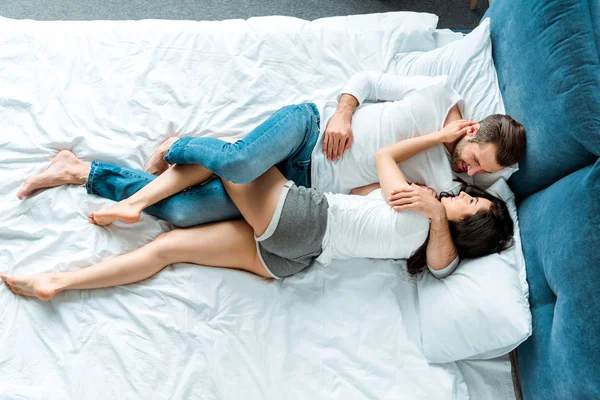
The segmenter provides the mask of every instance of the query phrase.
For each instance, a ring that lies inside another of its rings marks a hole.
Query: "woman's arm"
[[[394,157],[393,149],[388,146],[376,152],[375,157],[376,170],[381,188],[386,198],[389,198],[394,191],[399,190],[409,185],[408,184]]]
[[[470,127],[474,124],[472,121],[462,120],[458,120],[448,124],[440,131],[430,134],[403,140],[378,150],[375,155],[375,159],[378,176],[381,187],[387,198],[391,195],[393,191],[407,186],[407,183],[397,164],[410,158],[438,144],[455,142],[454,141],[469,132]]]

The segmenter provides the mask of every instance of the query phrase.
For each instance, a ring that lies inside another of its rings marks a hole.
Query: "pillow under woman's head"
[[[463,261],[452,275],[440,281],[427,272],[418,283],[419,313],[422,336],[423,351],[429,362],[442,363],[465,359],[483,359],[492,358],[505,354],[515,348],[531,335],[532,322],[528,299],[528,288],[519,231],[514,195],[504,180],[500,179],[487,190],[505,201],[514,224],[514,245],[502,252],[479,258]]]

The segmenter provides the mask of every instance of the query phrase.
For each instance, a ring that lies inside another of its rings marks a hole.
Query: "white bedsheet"
[[[63,292],[50,302],[18,297],[0,287],[0,399],[331,399],[513,399],[510,366],[505,359],[429,365],[421,353],[416,284],[406,276],[403,262],[354,260],[315,267],[284,281],[267,281],[243,272],[186,265],[171,266],[149,280],[134,285],[100,290]],[[43,191],[22,203],[15,196],[24,178],[45,167],[59,149],[68,148],[87,161],[98,160],[140,168],[161,139],[174,131],[236,139],[283,105],[295,102],[333,98],[353,72],[365,69],[385,69],[395,50],[369,42],[369,35],[333,32],[331,21],[312,25],[294,18],[275,17],[207,23],[151,21],[133,22],[49,23],[0,20],[0,272],[21,274],[82,268],[109,257],[136,249],[170,227],[146,214],[137,225],[116,224],[106,229],[87,224],[86,213],[112,203],[107,200],[87,195],[81,187],[64,187]],[[393,44],[395,13],[356,17],[362,24],[390,27],[385,36]],[[362,58],[358,45],[371,54]]]

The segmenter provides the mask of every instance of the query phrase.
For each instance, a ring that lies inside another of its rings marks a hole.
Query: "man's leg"
[[[169,168],[169,164],[164,161],[164,157],[169,149],[180,137],[170,137],[162,142],[158,147],[153,153],[146,163],[143,171],[157,176],[163,173]]]
[[[117,201],[123,202],[90,215],[90,222],[105,225],[118,220],[129,223],[137,221],[142,210],[179,226],[191,226],[195,224],[238,218],[240,214],[225,192],[219,179],[183,192],[184,196],[171,196],[184,189],[204,181],[213,174],[201,165],[178,165],[168,170],[159,177],[139,171],[94,162],[90,173],[90,166],[85,164],[90,177],[86,185],[88,192]],[[227,146],[232,144],[217,139],[207,138],[182,138],[174,144],[167,155],[169,161],[186,164],[191,160],[199,161],[201,157],[206,157],[211,165],[219,169],[225,179],[241,182],[258,177],[275,164],[284,172],[285,176],[300,185],[310,186],[310,172],[307,168],[310,161],[310,156],[319,134],[319,114],[313,103],[293,106],[284,107],[233,147]],[[57,170],[51,166],[49,174],[40,174],[27,180],[19,195],[21,199],[38,189],[66,184],[82,184],[82,176],[65,180],[67,174],[64,168]],[[65,152],[80,162],[72,153]],[[281,162],[282,158],[281,154],[288,159]],[[160,201],[169,197],[167,202]]]
[[[40,173],[26,179],[23,185],[16,195],[21,200],[29,196],[38,190],[48,188],[70,184],[81,185],[85,183],[90,171],[90,167],[89,163],[85,163],[80,160],[71,152],[67,150],[63,150],[56,155],[47,169]]]
[[[65,150],[59,152],[47,169],[43,172],[27,179],[18,194],[20,199],[30,195],[36,190],[71,184],[78,185],[85,184],[88,193],[98,195],[116,201],[120,201],[131,196],[154,180],[156,176],[140,171],[108,164],[94,162],[90,164],[82,161],[69,151]],[[186,227],[213,222],[240,218],[241,215],[225,191],[220,180],[215,179],[205,184],[193,187],[161,201],[145,210],[150,214],[180,227]],[[124,218],[133,218],[130,214]]]
[[[290,164],[301,164],[310,162],[310,156],[318,138],[319,132],[319,116],[316,106],[311,103],[305,103],[283,107],[242,139],[234,143],[225,142],[219,139],[203,137],[199,138],[187,137],[179,139],[170,147],[165,156],[165,160],[170,164],[194,164],[201,165],[223,179],[236,183],[247,183],[257,178],[266,172],[272,166],[283,167]],[[294,175],[294,170],[290,168],[280,168],[287,178],[295,181],[303,176],[287,176],[286,173]],[[305,182],[295,182],[306,187]],[[308,175],[306,171],[302,171],[302,175]]]
[[[310,173],[308,169],[311,154],[319,133],[318,111],[312,103],[284,107],[255,129],[243,139],[231,144],[216,138],[182,138],[175,142],[168,151],[165,160],[175,166],[169,169],[130,197],[124,199],[118,204],[91,214],[90,222],[102,225],[107,225],[117,220],[128,223],[135,223],[142,211],[161,200],[189,187],[205,181],[214,173],[225,180],[240,183],[247,183],[257,178],[275,164],[287,177],[299,185],[310,186]]]

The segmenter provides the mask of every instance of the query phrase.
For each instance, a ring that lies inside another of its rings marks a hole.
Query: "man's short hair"
[[[497,145],[496,162],[503,167],[508,167],[517,163],[524,153],[526,145],[526,131],[523,126],[508,115],[499,114],[495,114],[487,117],[480,122],[480,128],[474,137],[469,141],[476,143],[492,143]]]

